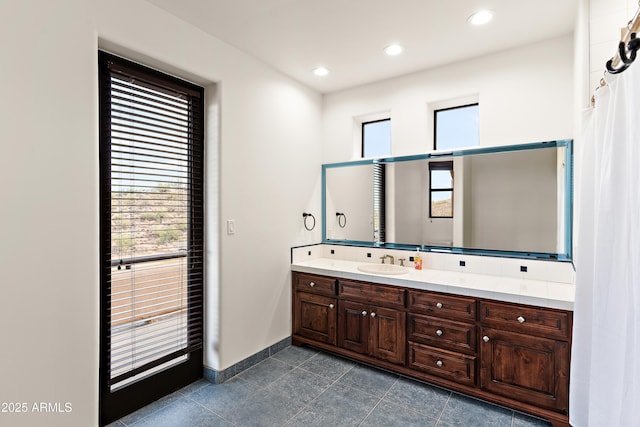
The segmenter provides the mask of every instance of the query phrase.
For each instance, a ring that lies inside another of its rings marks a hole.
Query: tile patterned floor
[[[550,423],[483,402],[305,347],[290,346],[248,369],[223,384],[215,385],[202,379],[108,426],[122,427],[261,426],[359,426],[481,427],[549,427]]]

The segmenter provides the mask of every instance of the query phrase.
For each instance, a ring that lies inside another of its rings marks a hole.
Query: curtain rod
[[[629,49],[629,42],[635,38],[636,33],[640,32],[640,6],[634,16],[627,24],[627,26],[621,29],[621,40],[619,44],[618,50],[614,56],[606,63],[607,71],[613,74],[619,73],[625,70],[635,58],[637,46],[633,49]],[[600,83],[596,90],[607,85],[605,79],[601,77]],[[595,97],[592,95],[591,102],[593,106],[595,103]]]

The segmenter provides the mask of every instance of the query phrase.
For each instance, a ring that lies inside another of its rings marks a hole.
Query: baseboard
[[[291,345],[291,338],[290,336],[250,356],[227,368],[221,371],[219,371],[206,367],[203,370],[203,378],[214,384],[219,384],[223,383],[237,375],[285,348]]]

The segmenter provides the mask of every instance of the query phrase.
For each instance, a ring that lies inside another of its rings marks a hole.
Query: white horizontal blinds
[[[373,192],[374,204],[373,208],[374,228],[374,241],[378,243],[384,243],[386,238],[385,233],[385,164],[374,164],[373,167],[374,174],[373,179],[374,187]]]
[[[110,244],[108,285],[110,306],[109,322],[110,336],[108,341],[110,384],[116,387],[122,381],[202,347],[202,244],[202,129],[201,114],[202,100],[189,89],[181,90],[174,81],[165,84],[155,75],[148,76],[121,64],[111,64],[110,73]]]

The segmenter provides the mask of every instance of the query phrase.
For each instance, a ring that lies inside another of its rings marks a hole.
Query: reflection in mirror
[[[373,166],[371,163],[345,167],[327,168],[325,176],[325,204],[324,215],[326,230],[325,235],[328,240],[343,240],[372,242],[374,238],[373,226],[374,180]]]
[[[326,226],[325,241],[356,241],[370,245],[396,247],[421,247],[476,253],[484,251],[514,252],[508,256],[548,256],[554,258],[571,259],[571,141],[563,141],[458,151],[448,158],[437,155],[423,155],[382,159],[373,164],[354,164],[326,165],[322,168],[326,173]],[[374,168],[384,164],[384,213],[381,231],[374,228],[378,215],[374,214],[372,188],[376,188],[373,182]],[[342,212],[350,210],[348,226],[342,231],[335,223],[335,212]],[[384,236],[384,240],[375,241],[378,235]]]
[[[559,199],[559,187],[564,177],[558,157],[563,152],[556,148],[472,155],[458,157],[450,162],[422,160],[394,163],[395,185],[386,187],[387,205],[395,207],[394,220],[387,219],[387,243],[530,252],[559,253],[564,249],[557,246],[559,241],[557,234],[558,205],[562,206],[563,199]],[[443,164],[452,164],[452,171],[442,169]]]

